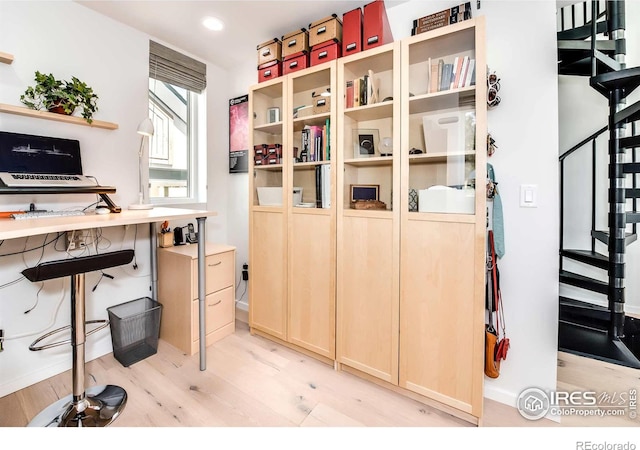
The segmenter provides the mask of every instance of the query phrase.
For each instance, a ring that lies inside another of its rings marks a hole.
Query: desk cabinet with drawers
[[[189,355],[197,353],[199,349],[199,337],[198,272],[197,267],[198,257],[196,244],[158,249],[158,300],[163,306],[160,333],[160,338]],[[206,342],[207,346],[234,332],[235,328],[235,247],[226,245],[207,243],[205,251],[206,265]]]

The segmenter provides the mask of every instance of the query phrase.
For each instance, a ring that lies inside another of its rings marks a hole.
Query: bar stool
[[[37,266],[25,269],[22,273],[30,282],[37,282],[67,276],[71,276],[71,324],[48,333],[40,337],[30,345],[29,350],[37,351],[70,343],[72,348],[72,361],[73,393],[53,403],[38,414],[27,426],[33,427],[100,427],[110,425],[123,410],[127,400],[127,393],[122,387],[111,385],[95,386],[85,390],[85,337],[109,325],[107,320],[96,320],[85,322],[85,273],[104,269],[130,263],[134,255],[134,250],[122,250],[108,253],[42,263]],[[40,346],[36,346],[42,340],[70,328],[71,339]],[[103,323],[97,328],[86,334],[86,323]]]

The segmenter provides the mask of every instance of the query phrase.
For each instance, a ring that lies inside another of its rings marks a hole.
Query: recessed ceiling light
[[[206,17],[202,20],[202,24],[207,28],[214,31],[219,31],[223,29],[224,28],[224,24],[221,20],[214,17]]]

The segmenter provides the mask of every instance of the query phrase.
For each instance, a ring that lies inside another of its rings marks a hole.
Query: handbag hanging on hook
[[[495,249],[493,231],[489,229],[489,248],[487,288],[487,298],[488,322],[485,329],[485,375],[491,378],[498,378],[500,371],[500,364],[502,360],[506,360],[508,350],[510,346],[510,342],[506,335],[502,301],[499,283],[499,272],[497,266],[497,260]]]

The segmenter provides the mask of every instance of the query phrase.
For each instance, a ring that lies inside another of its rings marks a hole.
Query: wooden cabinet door
[[[289,342],[307,349],[331,359],[335,359],[335,227],[332,223],[332,216],[316,214],[294,213],[291,216],[290,263],[290,287],[291,285],[289,312]]]
[[[281,212],[254,211],[252,221],[251,258],[250,301],[250,326],[270,334],[286,341],[287,290],[286,257],[286,240],[285,215]]]
[[[344,364],[393,384],[398,384],[398,289],[397,272],[394,268],[393,221],[389,213],[388,217],[343,217],[343,233],[340,239],[340,258],[338,270],[338,294],[340,298],[338,316],[338,361]]]
[[[481,325],[483,310],[483,298],[478,296],[476,278],[478,264],[483,264],[474,259],[475,237],[475,223],[434,222],[422,220],[408,220],[404,231],[401,264],[400,329],[400,386],[469,413],[479,413],[474,407],[482,402],[482,340]]]

